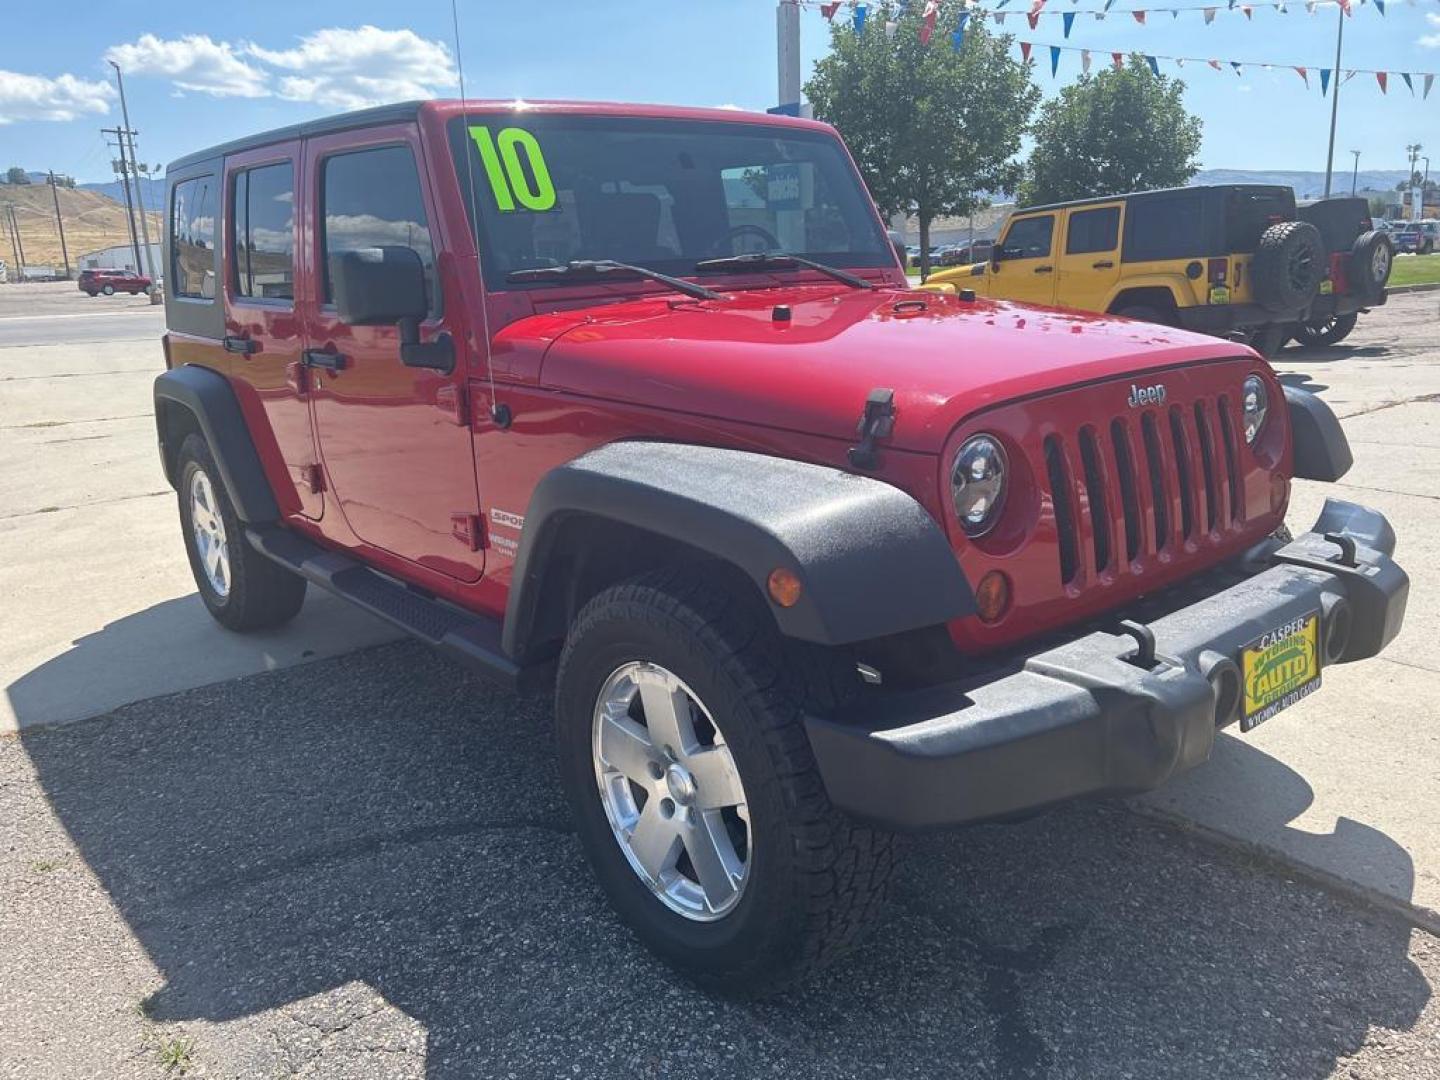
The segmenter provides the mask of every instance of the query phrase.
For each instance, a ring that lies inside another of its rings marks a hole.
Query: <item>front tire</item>
[[[102,289],[103,295],[110,296],[114,295],[115,290],[113,285],[106,284]]]
[[[884,900],[893,863],[891,835],[857,825],[830,806],[802,723],[805,707],[823,708],[855,689],[855,668],[831,653],[782,639],[752,586],[718,566],[665,570],[610,588],[585,605],[570,630],[558,672],[556,705],[560,766],[587,858],[613,906],[644,943],[678,969],[710,988],[731,993],[770,993],[793,983],[854,945]]]
[[[229,629],[242,632],[271,628],[289,621],[301,608],[306,592],[305,580],[254,550],[245,540],[243,526],[234,510],[206,441],[198,434],[190,434],[182,444],[177,462],[179,510],[187,554],[200,596],[213,617]]]

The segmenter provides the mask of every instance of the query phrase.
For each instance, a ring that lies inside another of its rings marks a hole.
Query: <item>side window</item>
[[[215,178],[207,175],[184,180],[173,187],[170,226],[170,242],[172,263],[170,289],[173,295],[187,298],[213,300],[215,293],[214,253],[216,226]]]
[[[1072,211],[1068,218],[1066,249],[1066,254],[1102,253],[1113,252],[1118,244],[1120,207],[1112,206],[1088,210]]]
[[[1006,259],[1040,258],[1050,256],[1055,216],[1047,214],[1019,219],[1010,226],[1003,242],[1003,254]]]
[[[230,230],[232,279],[236,296],[269,300],[294,300],[294,186],[292,165],[289,161],[241,171],[235,175]]]
[[[1201,191],[1169,195],[1133,198],[1129,204],[1125,228],[1124,261],[1142,261],[1201,257],[1207,253]]]
[[[423,261],[432,312],[436,307],[434,253],[423,202],[418,172],[411,150],[405,146],[390,146],[341,154],[326,159],[323,166],[321,256],[324,273],[324,303],[334,303],[329,276],[329,257],[340,252],[385,246],[407,246],[416,251]]]

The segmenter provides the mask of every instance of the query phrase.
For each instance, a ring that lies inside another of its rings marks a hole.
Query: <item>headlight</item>
[[[1243,431],[1247,444],[1253,444],[1263,427],[1268,409],[1268,394],[1264,381],[1256,375],[1250,375],[1243,381],[1242,393]]]
[[[995,439],[987,435],[975,435],[963,443],[956,457],[951,475],[952,495],[956,511],[966,535],[978,537],[989,531],[997,520],[1005,499],[1007,463],[1003,449]]]

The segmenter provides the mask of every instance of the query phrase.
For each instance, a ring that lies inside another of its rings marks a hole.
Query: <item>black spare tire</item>
[[[1368,302],[1378,302],[1383,295],[1393,266],[1393,242],[1385,232],[1373,230],[1364,233],[1356,239],[1350,254],[1347,269],[1347,277],[1351,292]]]
[[[1302,221],[1288,221],[1272,225],[1262,234],[1251,265],[1254,293],[1258,302],[1267,309],[1278,312],[1288,312],[1308,305],[1315,295],[1326,269],[1321,236],[1315,225]]]

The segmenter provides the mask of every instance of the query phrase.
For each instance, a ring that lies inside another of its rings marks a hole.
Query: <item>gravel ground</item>
[[[1399,921],[1113,805],[1077,806],[1022,824],[912,839],[888,919],[857,953],[788,999],[756,1004],[703,996],[649,957],[613,919],[583,863],[553,770],[548,699],[516,699],[408,642],[140,703],[93,720],[0,739],[0,1075],[19,1078],[134,1077],[736,1077],[1440,1077],[1440,943]]]

